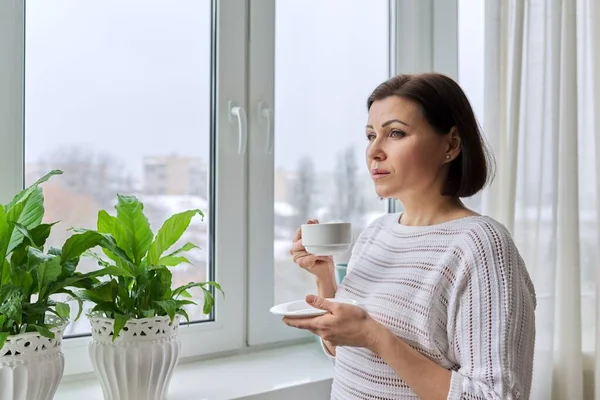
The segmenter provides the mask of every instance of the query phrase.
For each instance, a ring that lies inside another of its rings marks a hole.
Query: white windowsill
[[[323,353],[317,341],[307,344],[303,344],[208,360],[180,364],[176,369],[171,382],[168,396],[168,400],[229,400],[233,399],[256,400],[284,399],[288,400],[305,399],[323,400],[328,399],[333,375],[333,364]],[[82,379],[73,380],[65,379],[60,385],[54,400],[103,400],[102,393],[99,382],[94,376],[88,376]]]

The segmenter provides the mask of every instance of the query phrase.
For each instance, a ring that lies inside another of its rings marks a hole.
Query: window
[[[355,239],[364,227],[391,206],[375,195],[365,162],[366,99],[375,86],[388,78],[399,58],[395,53],[398,19],[406,5],[392,0],[309,0],[301,2],[266,0],[181,0],[175,3],[161,0],[55,0],[50,7],[44,0],[28,0],[26,7],[15,2],[0,2],[0,187],[2,201],[52,167],[66,172],[44,186],[49,219],[62,221],[51,240],[57,245],[66,238],[68,227],[94,227],[98,209],[111,209],[117,193],[135,194],[143,200],[154,228],[172,213],[193,207],[202,209],[207,217],[192,228],[190,239],[204,248],[194,258],[194,265],[177,271],[175,279],[183,281],[216,278],[226,292],[225,300],[219,296],[213,315],[193,312],[194,325],[181,329],[183,357],[241,349],[248,345],[281,342],[311,335],[287,327],[268,311],[273,304],[298,299],[315,290],[313,277],[292,263],[288,254],[294,230],[309,217],[327,221],[343,220],[353,222]],[[71,325],[64,343],[67,375],[91,371],[87,350],[89,327],[85,319]]]
[[[250,325],[250,343],[280,340],[299,333],[284,328],[278,319],[268,314],[268,309],[275,304],[301,299],[316,290],[314,277],[291,261],[289,252],[295,230],[308,219],[317,218],[322,222],[343,220],[353,223],[355,238],[368,223],[386,211],[387,203],[379,199],[374,191],[364,156],[367,142],[364,133],[367,118],[366,99],[375,87],[389,77],[390,3],[386,0],[368,1],[328,1],[311,0],[300,2],[277,2],[272,20],[274,24],[274,55],[267,58],[274,73],[273,94],[267,103],[274,104],[272,142],[266,141],[256,148],[264,156],[266,147],[274,146],[268,155],[273,175],[263,175],[264,161],[251,162],[256,174],[251,174],[250,190],[257,188],[256,198],[272,207],[259,214],[254,207],[250,215],[252,235],[250,251],[257,245],[265,251],[250,262],[250,275],[256,277],[256,283],[274,274],[261,292],[251,292],[251,311],[257,322]],[[257,124],[254,137],[265,137],[266,124]],[[357,29],[366,21],[373,21],[364,29]],[[335,259],[342,263],[347,256]],[[258,228],[262,232],[253,237]],[[264,72],[262,65],[256,71]]]
[[[193,220],[184,241],[198,244],[203,250],[190,254],[193,265],[183,265],[173,270],[173,283],[177,286],[193,281],[205,281],[209,276],[209,225],[211,213],[207,189],[211,159],[210,145],[211,103],[211,4],[207,1],[187,1],[174,8],[161,1],[134,1],[120,2],[110,1],[82,2],[70,0],[57,2],[32,1],[26,2],[25,127],[25,170],[26,186],[52,169],[62,169],[65,175],[44,185],[47,222],[60,221],[49,240],[50,246],[61,246],[72,227],[96,228],[97,210],[103,209],[113,213],[117,193],[136,195],[143,203],[152,228],[156,231],[170,215],[189,209],[202,209],[208,218]],[[84,318],[68,326],[67,336],[90,333],[89,322]],[[190,318],[195,321],[206,319],[200,306],[189,308]],[[92,259],[84,259],[80,266],[84,272],[98,267]],[[194,294],[194,301],[203,302],[200,290]],[[198,190],[193,184],[204,182],[203,190]],[[72,307],[74,318],[78,309]],[[155,29],[161,25],[167,29]]]
[[[389,77],[388,58],[388,1],[359,2],[349,5],[340,0],[325,2],[313,0],[301,2],[279,2],[276,8],[275,35],[275,187],[274,210],[275,304],[300,299],[314,289],[314,278],[291,263],[289,255],[290,242],[295,230],[309,218],[317,218],[321,221],[346,221],[354,223],[355,237],[371,220],[385,212],[385,204],[375,194],[364,156],[366,145],[363,129],[367,118],[366,99],[374,87]],[[368,36],[356,28],[364,19],[383,22],[371,28]]]
[[[50,169],[62,169],[65,173],[43,185],[47,221],[59,221],[48,245],[62,245],[72,227],[95,227],[98,209],[113,211],[117,193],[137,195],[142,201],[153,228],[157,229],[169,215],[186,209],[200,208],[207,216],[193,222],[185,239],[202,247],[190,260],[194,264],[174,270],[174,284],[215,279],[225,288],[227,301],[218,296],[214,314],[204,315],[200,307],[192,307],[189,312],[194,324],[183,327],[181,334],[185,356],[237,349],[243,345],[244,282],[238,278],[243,274],[245,233],[238,223],[246,218],[244,188],[245,153],[238,151],[238,134],[244,134],[230,117],[230,104],[244,107],[245,89],[244,69],[245,1],[220,2],[183,0],[174,5],[160,0],[94,1],[60,0],[51,4],[40,0],[30,0],[20,9],[11,2],[0,5],[0,15],[10,15],[14,25],[3,28],[12,30],[0,44],[0,49],[12,50],[9,57],[0,56],[0,79],[15,83],[5,103],[0,101],[0,114],[17,109],[24,117],[24,126],[14,117],[12,126],[2,125],[3,141],[14,142],[24,151],[6,152],[4,171],[14,171],[10,178],[2,177],[3,201]],[[87,350],[90,327],[85,317],[69,326],[65,342],[66,374],[91,371]],[[86,259],[80,266],[84,271],[97,267]],[[24,89],[24,108],[19,110],[21,96],[19,81]],[[231,243],[236,243],[241,251],[231,252]],[[201,296],[196,292],[194,301],[202,302]],[[200,333],[205,340],[196,340]]]

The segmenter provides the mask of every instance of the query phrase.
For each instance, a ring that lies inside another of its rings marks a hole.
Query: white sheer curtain
[[[600,240],[598,236],[598,207],[600,152],[600,75],[599,36],[600,6],[593,0],[485,0],[484,129],[496,157],[497,173],[495,182],[483,195],[482,211],[498,219],[510,229],[525,260],[535,283],[538,296],[536,354],[531,399],[558,399],[563,400],[600,399],[600,380],[599,359],[595,356],[598,307],[596,294]]]

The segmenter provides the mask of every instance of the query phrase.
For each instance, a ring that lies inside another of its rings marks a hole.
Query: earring
[[[446,159],[450,159],[450,155],[446,155]]]

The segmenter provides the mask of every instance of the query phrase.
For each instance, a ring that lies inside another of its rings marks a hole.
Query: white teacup
[[[346,253],[352,247],[352,227],[351,223],[320,223],[318,224],[304,224],[301,226],[302,242],[307,251],[311,254],[319,256],[328,256],[342,254]]]

